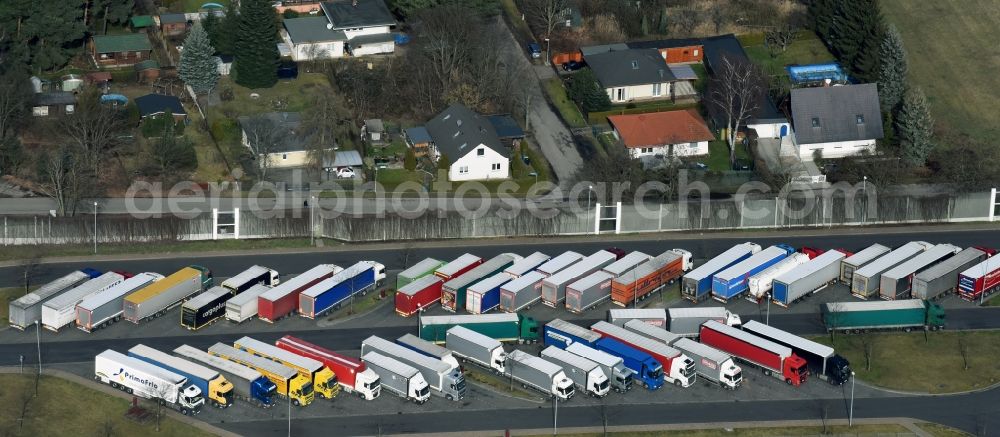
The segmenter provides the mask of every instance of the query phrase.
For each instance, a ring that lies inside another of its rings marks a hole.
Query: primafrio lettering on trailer
[[[226,408],[233,404],[233,385],[222,375],[217,371],[182,358],[165,353],[142,344],[135,346],[128,351],[128,356],[138,359],[187,378],[189,382],[198,387],[204,397],[215,407]]]
[[[95,380],[139,397],[155,400],[186,415],[199,413],[205,401],[199,388],[189,383],[185,377],[132,357],[110,350],[106,350],[95,357]]]

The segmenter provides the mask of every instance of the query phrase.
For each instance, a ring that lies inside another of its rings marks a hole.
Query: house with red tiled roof
[[[607,117],[613,126],[616,137],[621,140],[631,156],[636,159],[645,159],[657,157],[708,155],[709,151],[708,142],[715,138],[704,120],[695,109],[680,110],[640,114],[618,115]]]

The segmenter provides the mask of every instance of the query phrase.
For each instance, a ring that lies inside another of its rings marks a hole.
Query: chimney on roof
[[[824,87],[828,87],[832,85],[831,84],[832,80],[830,78],[826,78],[825,80],[824,78]]]

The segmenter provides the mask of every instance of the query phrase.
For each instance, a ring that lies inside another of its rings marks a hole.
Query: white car
[[[354,170],[349,167],[341,167],[336,170],[336,177],[345,179],[349,178],[353,178],[356,176]]]

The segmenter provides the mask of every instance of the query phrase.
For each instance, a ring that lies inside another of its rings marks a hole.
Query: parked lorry
[[[602,269],[605,272],[610,274],[614,277],[618,277],[635,268],[641,264],[653,259],[653,257],[642,252],[634,251],[615,261]]]
[[[604,337],[594,343],[594,348],[598,350],[619,358],[623,360],[623,364],[632,372],[634,381],[635,379],[641,385],[649,390],[656,390],[662,387],[664,382],[663,367],[655,358],[644,352],[613,338],[608,337]]]
[[[752,302],[759,303],[764,300],[773,289],[774,279],[781,275],[798,267],[810,261],[810,257],[803,253],[793,253],[784,259],[756,274],[750,277],[748,281],[748,292],[745,297]]]
[[[113,272],[107,272],[98,277],[87,281],[43,303],[41,310],[41,318],[42,326],[54,332],[58,332],[62,328],[73,323],[75,319],[75,307],[85,299],[122,283],[126,279],[123,275]]]
[[[88,333],[117,321],[121,318],[123,311],[123,302],[126,296],[156,281],[162,280],[164,276],[154,273],[144,272],[123,281],[122,283],[90,296],[78,303],[75,310],[76,318],[76,327]]]
[[[382,264],[370,261],[361,261],[300,292],[298,300],[298,313],[304,317],[314,319],[326,313],[340,308],[343,304],[360,295],[364,295],[371,291],[374,291],[380,282],[385,279],[384,268]]]
[[[397,344],[425,355],[442,361],[454,369],[460,368],[458,361],[450,350],[446,348],[422,339],[412,334],[407,333],[396,340]]]
[[[190,384],[186,378],[178,374],[112,350],[106,350],[95,357],[95,379],[103,383],[136,396],[154,400],[185,415],[198,414],[205,401],[200,390],[195,384]]]
[[[426,258],[399,273],[396,278],[396,289],[399,290],[405,287],[409,284],[419,279],[429,276],[434,276],[434,272],[441,267],[445,265],[446,262],[431,258]]]
[[[336,374],[319,361],[249,337],[245,336],[233,342],[234,348],[278,363],[296,370],[302,376],[313,383],[313,389],[321,398],[332,399],[339,393],[340,389]]]
[[[447,330],[445,345],[459,358],[466,362],[470,362],[498,374],[505,374],[507,355],[502,344],[494,339],[459,325]]]
[[[378,375],[382,388],[406,400],[411,400],[419,405],[424,403],[430,398],[430,387],[421,373],[415,368],[390,357],[385,356],[377,352],[369,352],[361,357],[363,362]]]
[[[858,269],[891,251],[891,249],[880,244],[874,244],[866,248],[843,259],[840,265],[840,271],[839,276],[840,282],[848,286],[852,285],[854,272]]]
[[[362,356],[372,351],[399,361],[416,369],[422,374],[434,394],[441,396],[451,401],[457,401],[463,399],[466,393],[466,381],[460,369],[454,368],[446,363],[385,339],[375,336],[370,336],[362,342],[361,349]]]
[[[280,396],[290,399],[293,405],[300,406],[306,406],[312,403],[315,398],[313,384],[311,379],[301,375],[297,370],[282,364],[233,347],[222,343],[216,343],[208,349],[208,354],[246,366],[260,373],[275,384],[275,392]]]
[[[590,328],[605,337],[610,337],[651,356],[662,365],[662,373],[665,381],[682,387],[689,387],[697,378],[692,360],[678,350],[661,341],[654,340],[644,335],[600,320]],[[637,322],[633,322],[647,326],[651,329],[661,329]]]
[[[565,291],[565,306],[568,311],[578,314],[595,307],[611,297],[611,291],[614,275],[605,271],[597,271],[568,285]]]
[[[465,308],[466,304],[467,291],[469,287],[504,270],[521,258],[513,254],[501,254],[482,263],[461,275],[456,278],[446,281],[442,287],[442,293],[441,304],[444,309],[451,312],[457,312],[457,308]]]
[[[160,316],[194,295],[212,287],[213,281],[212,273],[209,269],[199,266],[188,266],[158,281],[154,282],[133,293],[129,294],[123,301],[123,319],[137,324],[142,321]]]
[[[231,290],[234,296],[244,292],[259,284],[273,287],[280,284],[279,273],[275,270],[258,265],[254,265],[246,270],[222,282],[221,286]]]
[[[568,378],[562,367],[546,359],[534,356],[519,350],[513,350],[507,357],[508,365],[506,375],[519,382],[525,388],[531,387],[547,395],[565,401],[571,399],[575,393],[574,382]]]
[[[772,289],[772,302],[786,308],[796,301],[821,290],[838,279],[841,269],[842,262],[847,255],[839,250],[829,250],[799,266],[774,278]]]
[[[454,260],[435,270],[434,274],[439,277],[445,282],[458,277],[483,263],[483,258],[466,253],[460,256]]]
[[[518,278],[531,272],[549,260],[549,256],[540,252],[535,252],[514,263],[503,271],[508,274],[513,278]]]
[[[323,264],[315,267],[297,276],[282,283],[259,295],[258,300],[258,318],[263,321],[271,323],[291,314],[298,308],[299,294],[320,282],[342,271],[341,267],[330,264]]]
[[[79,271],[75,271],[42,286],[33,292],[27,294],[9,303],[9,309],[8,316],[11,327],[19,330],[23,330],[41,320],[42,316],[42,306],[50,300],[94,278],[100,277],[101,273],[92,269],[84,269]]]
[[[712,298],[724,303],[739,297],[748,292],[749,288],[749,278],[780,262],[795,252],[794,248],[782,244],[769,247],[752,255],[748,258],[715,274],[712,281]]]
[[[848,360],[835,352],[833,348],[756,321],[750,320],[741,328],[745,331],[784,346],[791,348],[794,353],[805,360],[810,369],[811,373],[828,382],[832,385],[841,385],[850,379],[852,371]]]
[[[574,343],[581,343],[592,347],[602,336],[598,333],[575,324],[559,319],[554,319],[546,324],[543,328],[543,341],[546,346],[554,346],[563,349]]]
[[[634,320],[639,320],[645,323],[665,329],[667,325],[667,310],[662,308],[634,308],[630,309],[609,309],[607,313],[607,322],[617,326],[622,326],[629,321]]]
[[[968,301],[981,300],[993,293],[1000,288],[1000,256],[993,256],[967,269],[959,274],[958,287],[960,297]]]
[[[674,347],[689,356],[694,361],[696,373],[703,378],[726,389],[735,390],[742,384],[742,369],[734,361],[731,355],[713,347],[697,342],[689,338],[679,338],[673,343]]]
[[[894,300],[910,297],[913,277],[918,273],[962,251],[960,247],[949,244],[938,244],[889,270],[882,274],[880,280],[879,297],[884,300]]]
[[[549,277],[571,266],[584,259],[582,254],[572,251],[567,251],[551,259],[539,266],[536,270],[547,277]]]
[[[509,282],[500,287],[500,302],[499,306],[501,311],[513,313],[529,309],[532,305],[541,300],[541,281],[546,278],[545,274],[539,271],[532,271]]]
[[[685,271],[690,270],[692,266],[691,262],[692,256],[690,252],[680,249],[673,249],[665,252],[614,279],[612,283],[611,299],[613,303],[621,306],[636,305],[639,300],[643,300],[649,296],[655,291],[660,290],[664,287],[675,282]]]
[[[821,316],[827,331],[852,332],[856,333],[874,330],[894,330],[901,329],[908,332],[915,328],[933,330],[944,328],[946,321],[945,310],[935,303],[919,299],[910,299],[906,300],[863,302],[836,302],[824,303],[821,307]]]
[[[230,322],[241,323],[249,319],[258,315],[258,305],[260,296],[273,288],[263,284],[257,284],[245,291],[230,298],[226,303],[226,311],[225,316]]]
[[[357,394],[361,398],[365,400],[373,400],[380,395],[380,385],[379,376],[372,370],[367,368],[363,362],[357,359],[343,355],[295,337],[286,335],[276,341],[275,345],[279,348],[297,355],[319,361],[327,368],[333,371],[336,376],[336,381],[345,392]]]
[[[877,295],[880,283],[881,275],[896,266],[901,264],[932,247],[929,243],[918,241],[907,243],[893,251],[888,253],[865,265],[855,271],[852,278],[851,294],[864,300]]]
[[[717,273],[746,259],[761,250],[760,245],[749,242],[736,245],[698,267],[685,274],[682,279],[681,288],[681,297],[696,303],[700,302],[710,297],[713,284],[713,276]]]
[[[542,280],[542,303],[551,307],[556,307],[565,300],[565,296],[566,288],[569,284],[603,268],[616,260],[615,254],[607,251],[601,250],[579,261],[571,266],[548,277]]]
[[[700,334],[701,325],[710,320],[713,320],[734,327],[738,328],[742,325],[742,321],[739,315],[731,312],[723,307],[706,307],[702,308],[670,308],[667,310],[669,317],[669,324],[667,328],[670,332],[687,337],[698,337]]]
[[[638,320],[630,320],[623,325],[621,328],[670,346],[679,339],[685,337],[679,334],[674,333],[663,328],[650,325]]]
[[[404,317],[409,317],[440,301],[443,282],[441,278],[434,275],[426,275],[407,283],[398,289],[394,299],[396,313]]]
[[[142,344],[139,344],[128,350],[128,356],[135,358],[187,378],[188,382],[196,386],[205,398],[207,402],[218,408],[227,408],[233,404],[233,385],[222,375],[217,371],[182,358],[162,352]]]
[[[465,308],[468,313],[473,314],[483,314],[491,311],[495,309],[499,306],[500,298],[500,288],[505,284],[509,282],[512,278],[509,274],[501,272],[474,284],[467,289],[466,293],[467,295],[465,300],[466,304]]]
[[[702,343],[731,354],[742,361],[761,368],[765,374],[784,381],[788,384],[798,386],[806,381],[808,373],[807,363],[789,348],[742,330],[714,321],[709,321],[702,325],[700,339]]]
[[[979,249],[971,247],[960,252],[954,256],[921,272],[917,273],[913,278],[912,287],[912,297],[926,300],[931,299],[936,299],[957,290],[959,274],[980,263],[988,257],[987,253]],[[44,307],[43,309],[43,320],[44,318]]]
[[[274,398],[277,389],[275,384],[256,370],[229,360],[212,355],[188,345],[183,345],[173,350],[176,355],[193,361],[209,367],[219,372],[225,379],[231,383],[232,391],[232,398],[236,398],[258,407],[268,408],[274,405]]]
[[[233,291],[227,287],[216,286],[183,303],[181,307],[181,325],[187,329],[192,330],[197,330],[212,323],[225,315],[226,303],[232,296]]]
[[[499,314],[439,316],[421,316],[418,325],[418,334],[420,338],[431,342],[440,343],[445,339],[445,334],[452,326],[462,326],[493,338],[499,341],[508,341],[522,343],[533,343],[539,339],[539,329],[538,322],[534,319],[519,313],[501,313]]]
[[[607,395],[610,389],[610,383],[604,372],[598,364],[585,358],[576,355],[554,346],[550,346],[541,351],[541,357],[556,365],[560,366],[570,380],[575,384],[576,388],[593,397],[601,398]]]
[[[601,368],[609,382],[612,389],[620,393],[624,393],[631,389],[634,372],[630,369],[626,367],[622,358],[607,353],[581,343],[571,343],[565,350],[575,355],[585,358],[598,364]]]

